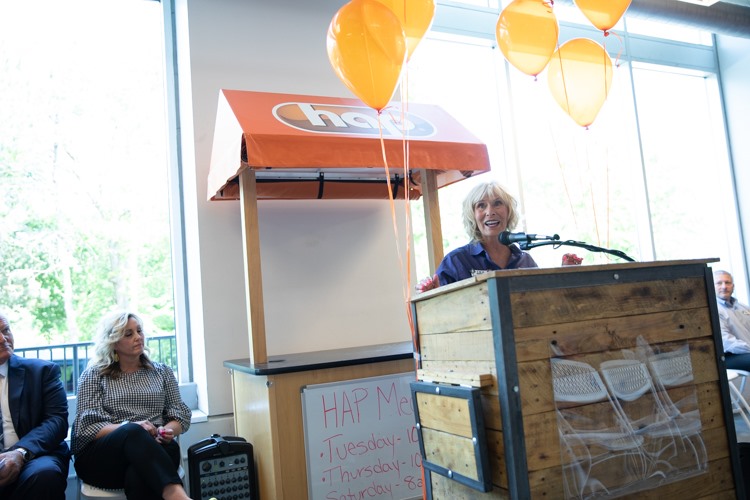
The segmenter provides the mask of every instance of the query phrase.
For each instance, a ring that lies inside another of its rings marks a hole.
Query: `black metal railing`
[[[60,367],[62,381],[68,395],[75,395],[77,391],[77,382],[82,372],[86,367],[90,358],[93,354],[94,346],[93,342],[78,343],[20,348],[14,350],[15,354],[27,358],[36,358],[56,362]],[[149,351],[149,357],[153,360],[163,363],[171,367],[177,375],[177,357],[176,340],[174,335],[164,335],[146,338]]]

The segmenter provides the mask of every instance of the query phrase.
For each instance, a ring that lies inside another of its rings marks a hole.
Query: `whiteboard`
[[[301,391],[303,412],[308,484],[308,498],[313,500],[400,499],[422,498],[422,479],[421,458],[409,383],[416,379],[414,372],[306,386]]]

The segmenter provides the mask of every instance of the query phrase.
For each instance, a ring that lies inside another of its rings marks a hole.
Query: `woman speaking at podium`
[[[517,202],[497,181],[488,181],[476,185],[465,197],[462,207],[463,224],[470,239],[469,243],[453,250],[444,257],[433,277],[424,279],[417,284],[416,289],[421,293],[439,286],[462,280],[483,272],[508,269],[529,268],[537,268],[537,264],[528,252],[524,251],[515,243],[503,243],[501,236],[504,232],[513,230],[518,223]],[[570,253],[563,257],[563,264],[573,263],[580,264],[580,259]]]

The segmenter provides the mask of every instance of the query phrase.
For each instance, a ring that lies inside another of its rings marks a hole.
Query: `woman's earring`
[[[119,362],[119,354],[118,356],[117,352],[114,352],[113,358],[115,362]]]

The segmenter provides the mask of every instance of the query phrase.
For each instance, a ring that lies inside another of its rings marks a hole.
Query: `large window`
[[[10,315],[16,331],[16,348],[89,341],[101,315],[114,307],[124,307],[139,312],[148,323],[151,334],[174,335],[175,324],[170,245],[167,134],[165,97],[162,5],[157,2],[134,0],[33,0],[22,2],[0,2],[0,218],[0,307]]]
[[[733,269],[738,276],[744,275],[736,211],[712,46],[703,42],[711,37],[693,30],[668,29],[657,23],[631,23],[638,28],[638,45],[630,46],[624,22],[618,25],[618,36],[603,37],[597,30],[579,24],[568,5],[561,27],[561,42],[572,37],[586,36],[606,46],[616,64],[609,94],[594,124],[588,130],[578,126],[552,99],[544,71],[536,80],[508,65],[494,43],[494,21],[500,12],[486,12],[485,32],[472,39],[454,34],[468,32],[466,27],[441,24],[417,48],[408,67],[409,99],[442,105],[488,145],[492,163],[492,174],[518,196],[524,218],[518,230],[534,233],[549,234],[623,252],[638,261],[710,258],[719,257],[719,266]],[[460,221],[460,204],[467,189],[473,184],[470,180],[440,191],[445,251],[467,242]],[[584,264],[622,262],[617,256],[575,248],[543,246],[530,251],[541,266],[558,266],[563,253],[572,251],[584,257]],[[427,263],[417,246],[417,274],[427,276]],[[419,204],[415,204],[415,221],[420,219]]]
[[[643,158],[648,189],[655,255],[659,258],[719,257],[722,265],[731,268],[732,236],[738,233],[729,173],[727,153],[716,78],[712,75],[672,71],[665,68],[635,64],[633,78],[636,98],[638,105]]]

